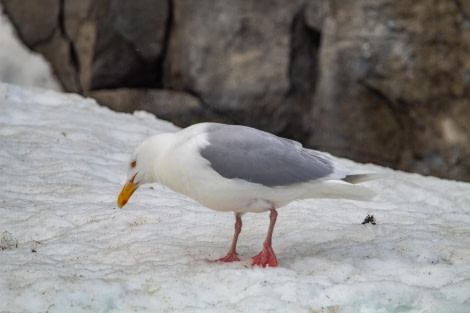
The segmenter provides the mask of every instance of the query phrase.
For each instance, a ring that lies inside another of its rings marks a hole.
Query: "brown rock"
[[[34,46],[40,43],[43,43],[53,36],[57,27],[60,11],[60,0],[45,0],[41,1],[27,0],[2,0],[3,5],[11,19],[22,39],[29,47]],[[35,6],[34,2],[38,2]]]
[[[139,0],[139,1],[111,0],[100,2],[94,7],[97,26],[97,35],[92,72],[92,80],[91,89],[130,87],[136,86],[143,87],[161,87],[161,68],[167,23],[169,16],[168,1]]]
[[[64,88],[64,90],[71,92],[77,92],[81,91],[81,88],[77,72],[76,61],[71,53],[71,49],[70,42],[62,36],[58,30],[56,29],[53,36],[48,40],[35,46],[34,49],[44,55],[46,59],[50,61],[52,67],[61,84]]]
[[[32,0],[5,0],[4,4],[7,12],[13,21],[26,44],[33,49],[41,52],[50,62],[59,79],[66,90],[76,92],[85,92],[92,89],[128,86],[154,87],[161,86],[161,68],[169,9],[167,1],[142,0],[138,1],[112,0],[95,1],[55,0],[36,1]]]
[[[324,22],[329,15],[329,7],[328,0],[318,0],[316,1],[308,1],[305,11],[305,18],[307,26],[310,28],[318,30],[322,30],[324,26]]]
[[[199,100],[187,93],[176,91],[149,89],[138,89],[123,88],[119,89],[92,91],[89,95],[97,100],[97,102],[116,111],[123,112],[133,112],[137,110],[143,110],[154,114],[159,118],[172,121],[177,125],[181,127],[185,127],[200,121],[204,119],[203,109]]]
[[[290,34],[294,14],[301,9],[301,1],[229,1],[208,0],[204,1],[173,1],[173,21],[165,64],[165,86],[180,90],[189,90],[198,94],[207,106],[213,110],[232,116],[234,121],[253,125],[276,132],[282,131],[287,122],[289,109],[284,101],[290,86],[289,76]]]
[[[408,0],[378,2],[373,0],[355,1],[335,1],[330,1],[330,14],[326,22],[323,35],[325,39],[321,48],[321,59],[320,80],[311,114],[312,132],[309,143],[338,155],[365,162],[373,162],[420,173],[466,180],[470,180],[470,111],[467,104],[470,94],[470,17],[463,8],[463,2],[454,1],[420,2]]]

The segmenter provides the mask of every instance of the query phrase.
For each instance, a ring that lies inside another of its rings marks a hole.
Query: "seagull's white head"
[[[127,176],[127,181],[118,197],[117,204],[121,208],[126,204],[132,195],[141,185],[158,181],[156,171],[158,162],[162,153],[166,147],[166,138],[168,134],[160,134],[149,138],[142,143],[134,152],[128,163]]]

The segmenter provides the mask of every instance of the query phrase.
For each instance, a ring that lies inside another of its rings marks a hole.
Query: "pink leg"
[[[278,213],[275,209],[271,209],[270,218],[270,223],[267,234],[266,239],[263,244],[263,248],[260,253],[253,257],[252,265],[256,265],[260,266],[265,267],[269,264],[269,267],[277,267],[278,263],[276,256],[272,248],[272,236],[277,217]]]
[[[242,225],[242,221],[240,213],[235,213],[236,220],[235,225],[235,229],[233,238],[231,246],[226,256],[216,260],[210,261],[213,262],[230,262],[239,261],[238,255],[236,251],[236,247],[239,235],[241,231]]]

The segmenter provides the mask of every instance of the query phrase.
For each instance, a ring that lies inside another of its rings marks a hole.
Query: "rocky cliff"
[[[97,98],[99,102],[116,110],[129,112],[138,109],[145,109],[182,126],[205,120],[247,124],[301,141],[306,145],[363,162],[373,162],[401,169],[448,178],[470,181],[470,0],[257,0],[235,1],[205,0],[132,1],[120,0],[81,1],[69,0],[0,0],[22,39],[30,48],[43,54],[50,62],[65,89]]]

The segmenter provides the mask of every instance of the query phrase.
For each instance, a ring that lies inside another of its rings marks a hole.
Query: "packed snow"
[[[128,160],[135,147],[146,137],[159,132],[177,130],[175,126],[143,112],[127,114],[113,112],[77,95],[0,83],[0,232],[2,236],[0,256],[0,312],[337,312],[470,312],[470,184],[405,173],[373,165],[358,164],[342,159],[338,160],[356,169],[381,173],[384,178],[364,184],[379,194],[372,202],[322,199],[298,201],[280,209],[273,240],[279,263],[277,268],[252,267],[249,259],[261,249],[269,221],[268,213],[246,214],[238,248],[242,261],[231,263],[210,263],[205,260],[224,256],[232,239],[234,214],[212,211],[185,197],[157,184],[142,186],[122,210],[117,208],[116,199],[125,180]],[[368,214],[373,215],[377,224],[361,224]]]

